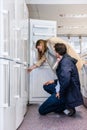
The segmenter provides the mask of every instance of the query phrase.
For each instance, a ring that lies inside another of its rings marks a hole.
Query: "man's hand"
[[[56,96],[59,100],[60,96],[59,91],[58,93],[57,91]]]
[[[44,84],[44,85],[48,85],[54,83],[54,80],[51,80],[45,83]]]

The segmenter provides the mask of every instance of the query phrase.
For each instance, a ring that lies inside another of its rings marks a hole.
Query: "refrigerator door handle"
[[[16,87],[15,90],[15,94],[14,98],[19,99],[21,96],[21,82],[20,84],[21,80],[21,71],[20,64],[17,64],[13,67],[15,67],[15,84],[16,82],[15,87]]]
[[[20,60],[21,56],[20,52],[21,44],[19,39],[21,38],[21,29],[18,27],[16,27],[15,30],[15,50],[14,54],[15,52],[15,56],[14,60],[16,61],[20,61],[21,59]]]
[[[4,87],[4,100],[3,98],[4,102],[3,100],[4,103],[1,105],[5,108],[10,107],[10,63],[8,61],[3,63],[4,69],[4,80],[5,78]]]
[[[19,99],[21,97],[19,95],[15,95],[14,98]]]

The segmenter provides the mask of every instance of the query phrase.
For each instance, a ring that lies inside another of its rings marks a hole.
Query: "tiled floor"
[[[83,107],[85,106],[81,106],[77,108],[76,107],[77,112],[75,116],[73,117],[69,117],[63,114],[59,115],[59,114],[52,113],[45,116],[43,116],[39,115],[38,111],[38,107],[40,106],[37,105],[30,105],[28,109],[28,111],[25,117],[23,122],[19,128],[18,130],[87,130],[87,108]]]

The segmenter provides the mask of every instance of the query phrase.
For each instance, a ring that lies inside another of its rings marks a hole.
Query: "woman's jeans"
[[[55,113],[59,112],[58,113],[63,111],[64,109],[65,111],[65,99],[66,98],[62,97],[58,99],[58,97],[56,97],[56,89],[55,88],[56,84],[48,84],[50,85],[45,85],[43,86],[44,90],[48,92],[48,93],[52,95],[49,97],[48,98],[39,108],[39,112],[41,115],[45,115],[51,112],[57,112]]]

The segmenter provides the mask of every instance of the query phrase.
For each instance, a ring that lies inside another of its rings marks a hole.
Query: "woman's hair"
[[[66,44],[60,43],[56,43],[54,46],[56,52],[60,54],[61,55],[63,55],[67,53],[67,49],[65,45]]]
[[[36,43],[36,49],[37,47],[37,46],[42,45],[42,50],[41,53],[38,49],[38,59],[41,59],[44,54],[47,50],[47,41],[42,39],[39,39]]]

